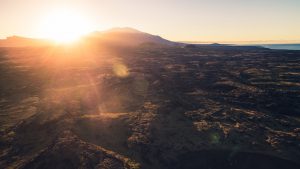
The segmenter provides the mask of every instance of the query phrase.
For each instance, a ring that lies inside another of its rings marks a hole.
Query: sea
[[[271,49],[286,50],[300,50],[300,43],[281,44],[254,44],[256,43],[249,44],[243,43],[245,44],[233,43],[220,43],[222,44],[216,43],[200,42],[190,42],[186,41],[188,42],[181,42],[184,43],[191,44],[195,44],[212,45],[231,45],[236,46],[234,45],[240,46],[238,45],[245,46],[260,46]]]
[[[260,46],[271,49],[275,49],[286,50],[300,50],[300,44],[260,44],[255,46]]]

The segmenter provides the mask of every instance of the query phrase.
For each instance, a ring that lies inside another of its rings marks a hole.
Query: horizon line
[[[183,43],[200,44],[210,44],[214,43],[227,44],[297,44],[299,43],[300,45],[300,39],[298,40],[241,40],[216,40],[172,40],[163,36],[146,32],[130,27],[113,27],[108,29],[102,30],[97,30],[91,31],[82,35],[81,37],[83,37],[94,32],[104,32],[112,30],[117,28],[118,29],[132,29],[138,31],[136,32],[146,33],[155,36],[160,36],[165,39],[170,41]],[[0,40],[7,40],[8,38],[15,37],[25,38],[39,40],[49,40],[49,38],[43,37],[35,37],[23,35],[19,35],[15,34],[14,35],[10,35],[5,37],[0,37]]]

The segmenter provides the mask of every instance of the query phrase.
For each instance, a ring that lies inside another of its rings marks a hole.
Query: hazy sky
[[[142,31],[158,35],[171,40],[180,41],[249,41],[272,40],[300,40],[300,0],[0,0],[0,38],[4,38],[12,35],[19,35],[31,37],[35,37],[39,36],[39,24],[45,15],[53,10],[63,8],[78,11],[78,13],[88,19],[91,24],[91,30],[102,30],[114,27],[132,27]]]

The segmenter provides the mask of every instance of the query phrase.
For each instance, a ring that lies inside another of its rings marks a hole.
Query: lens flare
[[[113,70],[116,76],[121,77],[126,77],[130,74],[129,73],[128,69],[124,64],[118,63],[113,66]]]

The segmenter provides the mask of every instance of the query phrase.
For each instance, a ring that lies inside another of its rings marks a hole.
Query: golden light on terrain
[[[120,77],[127,77],[129,75],[129,71],[128,68],[123,64],[119,63],[114,65],[113,66],[113,70],[115,74],[116,75]]]
[[[40,33],[43,38],[47,38],[55,41],[61,43],[67,43],[72,42],[78,39],[82,36],[90,31],[91,31],[91,25],[85,17],[79,13],[74,11],[66,10],[55,10],[57,11],[53,11],[42,18],[42,20],[40,28]]]

